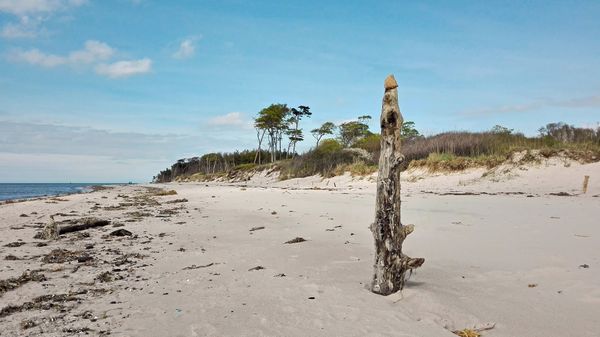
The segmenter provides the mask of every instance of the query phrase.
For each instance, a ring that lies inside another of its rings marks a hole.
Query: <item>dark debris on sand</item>
[[[19,247],[26,244],[25,242],[20,241],[17,241],[9,243],[5,245],[3,246],[5,247],[14,248]]]
[[[122,228],[111,232],[109,235],[112,236],[122,237],[125,236],[131,236],[133,235],[132,232],[128,231],[129,230],[123,229]]]
[[[32,310],[46,310],[55,309],[59,311],[66,311],[67,309],[64,304],[71,302],[80,302],[82,298],[76,297],[81,293],[60,294],[44,295],[36,297],[32,301],[26,302],[20,305],[8,305],[0,310],[0,319],[11,315],[15,313]]]
[[[47,263],[63,263],[73,261],[77,259],[80,254],[80,252],[71,251],[64,249],[57,248],[53,250],[42,258],[42,262]]]
[[[38,271],[26,271],[20,276],[16,278],[9,278],[5,280],[0,280],[0,297],[5,293],[11,290],[13,290],[29,282],[41,282],[47,280],[46,276]]]
[[[204,268],[210,267],[217,264],[218,263],[208,263],[210,264],[202,265],[196,265],[194,264],[190,266],[186,267],[185,267],[181,270],[190,270]]]
[[[307,241],[307,240],[301,237],[297,237],[293,239],[288,241],[284,242],[284,244],[290,244],[299,243]]]

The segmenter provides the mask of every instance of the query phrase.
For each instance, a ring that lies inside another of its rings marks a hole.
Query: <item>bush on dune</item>
[[[365,167],[375,164],[371,161],[369,152],[359,149],[345,149],[339,141],[332,139],[327,139],[322,141],[318,148],[309,151],[290,160],[283,161],[281,167],[281,178],[284,179],[304,177],[319,174],[324,177],[330,177],[348,171],[352,171],[352,167],[356,172],[365,171],[370,171]]]

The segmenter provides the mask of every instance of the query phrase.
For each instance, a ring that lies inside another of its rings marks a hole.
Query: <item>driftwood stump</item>
[[[50,217],[50,222],[46,224],[44,228],[33,237],[39,239],[50,240],[54,240],[58,239],[60,235],[67,233],[75,232],[97,227],[101,227],[109,225],[111,221],[92,218],[79,219],[77,223],[63,226],[60,226],[55,222],[53,214]]]
[[[424,258],[410,258],[402,253],[402,245],[404,240],[414,229],[413,225],[401,225],[400,166],[404,158],[401,152],[401,130],[403,119],[398,106],[397,83],[394,77],[390,74],[385,80],[384,84],[385,90],[380,121],[381,127],[381,152],[379,162],[379,171],[377,181],[377,187],[375,221],[371,226],[371,230],[374,236],[376,250],[375,254],[374,273],[371,290],[376,293],[383,295],[388,295],[402,289],[406,279],[406,273],[421,266],[424,262]]]

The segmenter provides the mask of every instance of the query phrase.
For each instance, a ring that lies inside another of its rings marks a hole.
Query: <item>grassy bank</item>
[[[425,168],[431,171],[455,171],[479,167],[491,169],[513,158],[515,153],[520,153],[519,163],[536,162],[555,156],[586,163],[600,161],[600,130],[578,128],[562,123],[554,123],[540,129],[541,134],[537,137],[527,137],[520,133],[498,126],[487,132],[447,132],[426,137],[421,136],[417,132],[403,138],[402,153],[406,156],[401,168]],[[368,132],[347,145],[336,139],[325,139],[320,142],[319,146],[299,155],[293,155],[284,151],[277,154],[277,158],[284,158],[271,163],[259,165],[255,164],[257,158],[267,158],[269,154],[264,151],[258,156],[257,152],[252,150],[230,153],[212,153],[200,157],[177,161],[171,168],[161,172],[156,181],[206,181],[220,179],[244,180],[256,172],[266,170],[279,171],[281,179],[299,178],[318,174],[324,177],[330,177],[348,172],[356,176],[368,175],[376,171],[380,150],[380,138],[378,134]]]

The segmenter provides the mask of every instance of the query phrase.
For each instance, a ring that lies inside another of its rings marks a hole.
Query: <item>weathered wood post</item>
[[[402,245],[404,240],[414,229],[413,225],[401,225],[400,166],[404,158],[401,152],[401,129],[403,121],[398,104],[397,83],[393,75],[389,75],[385,80],[384,85],[385,91],[382,104],[382,111],[380,120],[381,128],[381,152],[379,162],[379,171],[377,181],[377,187],[375,221],[371,226],[375,242],[375,252],[374,273],[371,290],[376,293],[383,295],[388,295],[402,289],[406,279],[406,273],[421,266],[424,262],[424,258],[410,258],[402,253]]]

